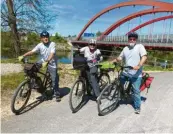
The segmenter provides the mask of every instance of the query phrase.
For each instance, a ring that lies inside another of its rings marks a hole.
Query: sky
[[[109,6],[123,2],[127,1],[129,0],[49,0],[50,4],[47,8],[54,14],[58,15],[57,19],[51,23],[53,29],[49,30],[50,34],[54,34],[57,32],[63,36],[74,35],[78,35],[82,29],[92,17],[98,13],[105,8],[109,7]],[[140,11],[145,9],[149,9],[152,7],[150,6],[131,6],[127,7],[123,7],[119,9],[114,9],[98,18],[85,32],[88,33],[96,33],[97,31],[101,31],[101,32],[105,31],[108,27],[120,19],[137,11]],[[109,34],[114,35],[123,35],[127,33],[127,32],[138,25],[143,23],[149,20],[163,16],[171,15],[171,13],[158,13],[154,15],[152,14],[151,14],[140,17],[137,18],[127,22],[122,25],[111,33]],[[173,35],[173,19],[168,19],[168,20],[155,23],[145,27],[140,30],[136,31],[141,33],[142,34],[155,33],[172,33]],[[169,2],[173,4],[173,0],[163,0],[161,1],[168,2]]]

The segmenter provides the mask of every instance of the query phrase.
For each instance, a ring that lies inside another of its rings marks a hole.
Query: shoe
[[[61,101],[61,97],[60,96],[56,96],[56,102],[60,102]]]
[[[135,109],[135,113],[138,114],[140,114],[140,109]]]

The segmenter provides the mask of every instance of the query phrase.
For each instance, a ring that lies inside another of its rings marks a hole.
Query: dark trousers
[[[87,78],[89,83],[94,91],[96,97],[98,97],[100,94],[100,92],[98,80],[98,69],[96,68],[88,68],[90,69],[86,69]]]

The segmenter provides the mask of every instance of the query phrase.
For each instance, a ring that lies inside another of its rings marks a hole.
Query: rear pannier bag
[[[155,77],[150,77],[148,73],[143,73],[142,76],[142,83],[141,81],[140,91],[142,91],[147,88],[148,89],[149,89],[152,82],[154,78]],[[148,90],[147,91],[148,93]]]

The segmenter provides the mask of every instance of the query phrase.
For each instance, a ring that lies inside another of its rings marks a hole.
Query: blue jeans
[[[132,97],[134,104],[134,108],[136,109],[140,109],[141,105],[141,99],[140,92],[140,88],[142,77],[136,77],[138,78],[131,77],[133,78],[129,78],[129,80],[132,84]],[[127,76],[121,75],[120,77],[120,81],[123,86],[127,80]]]
[[[57,68],[55,68],[48,66],[48,72],[50,73],[52,82],[53,91],[54,95],[60,95],[59,88],[59,76],[57,72]],[[38,60],[40,61],[37,61],[37,63],[42,64],[42,60]]]
[[[57,72],[57,68],[53,68],[49,66],[48,65],[48,70],[51,76],[52,82],[52,84],[54,95],[60,95],[59,88],[59,76]]]

